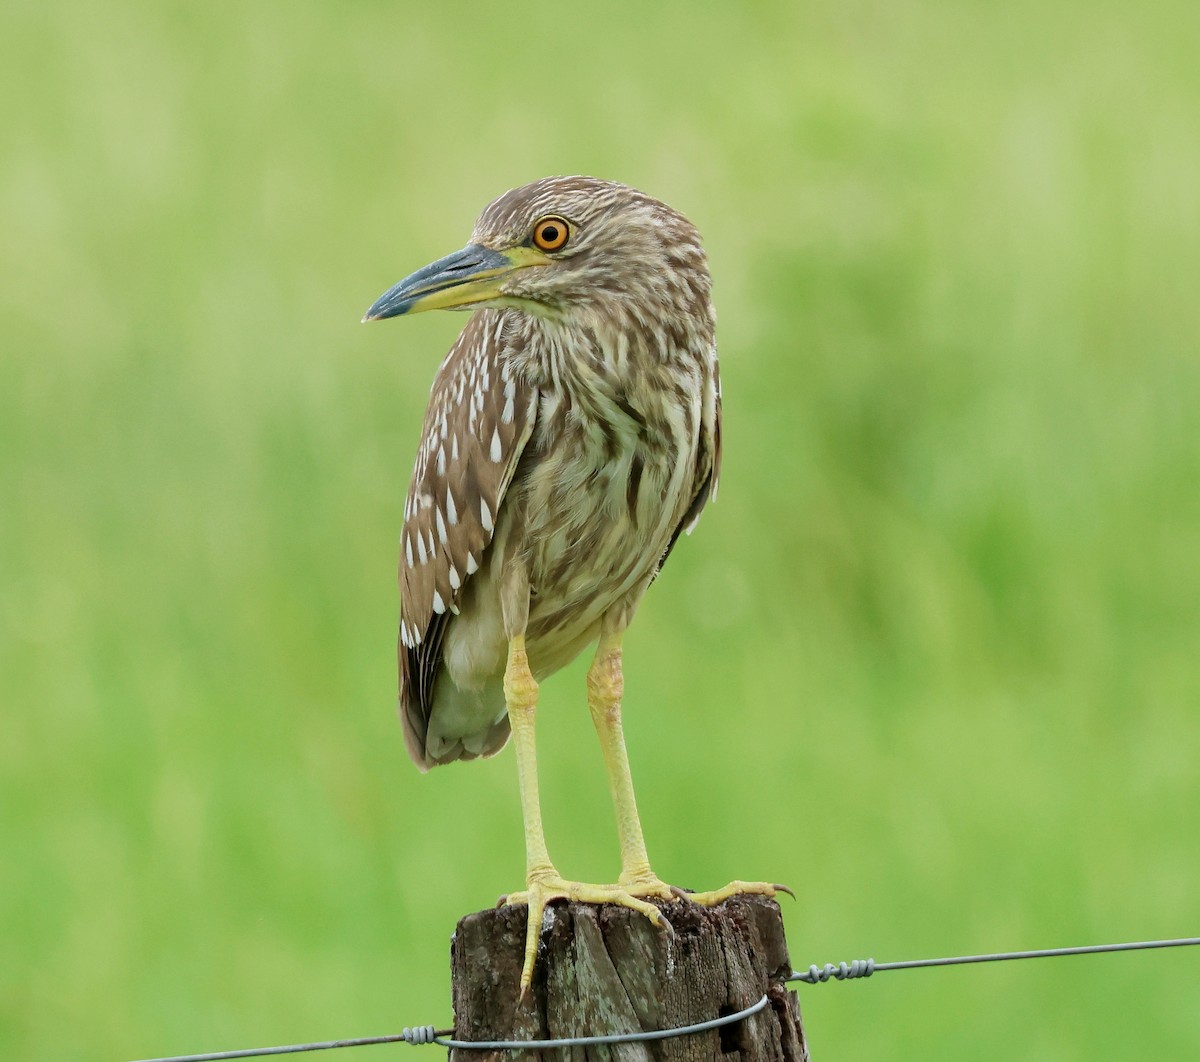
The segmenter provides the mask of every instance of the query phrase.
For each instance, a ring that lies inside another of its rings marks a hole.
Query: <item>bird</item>
[[[436,372],[404,508],[400,540],[399,707],[407,750],[419,769],[495,754],[512,738],[515,748],[526,848],[526,886],[501,901],[529,906],[521,994],[531,983],[545,906],[559,900],[624,905],[671,929],[654,899],[712,905],[740,892],[773,896],[780,885],[738,881],[707,893],[687,893],[663,882],[651,869],[638,813],[622,729],[622,640],[640,602],[684,532],[690,532],[717,488],[721,459],[721,390],[709,267],[700,234],[683,214],[631,186],[587,176],[547,177],[505,192],[482,210],[466,247],[419,269],[387,290],[366,311],[364,323],[442,308],[472,313]],[[609,778],[621,851],[621,872],[613,884],[591,884],[565,879],[550,858],[543,830],[535,741],[539,684],[594,643],[596,648],[587,676],[587,699]]]

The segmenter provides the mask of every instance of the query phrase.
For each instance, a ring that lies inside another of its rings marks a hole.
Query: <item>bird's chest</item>
[[[625,393],[591,395],[585,403],[568,391],[544,393],[530,449],[531,459],[519,473],[523,525],[519,533],[534,592],[530,620],[536,620],[544,602],[553,602],[554,612],[593,611],[644,584],[655,569],[689,501],[696,459],[696,403],[686,399],[671,406],[646,407]]]

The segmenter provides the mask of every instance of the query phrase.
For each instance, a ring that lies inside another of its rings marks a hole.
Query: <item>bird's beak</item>
[[[522,246],[505,251],[499,251],[476,244],[471,244],[461,250],[442,258],[415,272],[389,289],[374,302],[363,317],[364,322],[435,309],[463,308],[501,298],[500,286],[506,278],[519,269],[548,263],[549,259],[535,248]]]

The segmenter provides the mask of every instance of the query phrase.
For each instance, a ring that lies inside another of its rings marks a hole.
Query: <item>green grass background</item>
[[[475,215],[496,193],[547,173],[592,172],[638,185],[688,212],[706,236],[715,276],[726,399],[726,459],[721,495],[649,596],[627,641],[627,729],[651,855],[669,881],[709,888],[737,875],[790,882],[800,899],[784,905],[795,965],[873,955],[880,960],[1200,933],[1200,76],[1196,4],[1120,2],[698,5],[169,3],[6,0],[0,20],[0,1050],[3,1059],[112,1059],[370,1034],[449,1017],[447,943],[456,919],[521,882],[522,852],[513,755],[418,776],[405,757],[394,711],[394,552],[428,382],[464,318],[445,314],[359,328],[361,311],[400,275],[464,243]],[[814,1058],[1133,1059],[1200,1055],[1200,954],[1185,951],[903,974],[800,990]],[[543,787],[551,850],[567,873],[604,879],[617,867],[611,815],[578,665],[544,686]]]

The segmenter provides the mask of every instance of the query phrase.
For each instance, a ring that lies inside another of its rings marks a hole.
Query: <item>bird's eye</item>
[[[540,250],[548,252],[558,251],[566,245],[570,235],[569,225],[563,218],[551,215],[542,218],[534,225],[532,237],[533,244]]]

